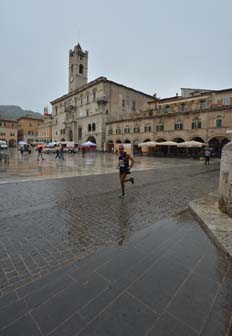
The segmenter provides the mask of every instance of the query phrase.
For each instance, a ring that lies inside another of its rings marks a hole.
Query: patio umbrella
[[[152,141],[148,141],[143,143],[138,144],[139,147],[155,147],[157,144],[157,142]]]
[[[163,142],[157,142],[156,144],[160,146],[176,146],[179,144],[173,141],[165,141]]]
[[[90,141],[88,141],[80,145],[83,147],[94,146],[95,148],[96,144]]]
[[[182,147],[185,148],[183,147],[189,148],[200,147],[198,148],[205,146],[207,146],[207,144],[196,141],[195,141],[191,140],[193,141],[188,141],[180,143],[177,144],[178,147]]]

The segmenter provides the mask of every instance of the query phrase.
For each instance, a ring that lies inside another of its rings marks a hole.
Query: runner
[[[119,148],[119,175],[122,193],[119,197],[122,198],[126,197],[125,196],[125,183],[129,181],[133,184],[134,184],[134,177],[127,178],[127,175],[130,174],[130,171],[133,166],[134,162],[134,159],[128,154],[124,151],[124,149],[123,145],[120,145]],[[130,162],[130,166],[129,164]]]

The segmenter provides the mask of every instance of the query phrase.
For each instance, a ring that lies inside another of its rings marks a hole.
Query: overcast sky
[[[150,94],[157,93],[158,97],[174,96],[183,87],[219,89],[232,87],[232,0],[226,0],[111,0],[86,1],[72,0],[0,0],[0,105],[16,105],[42,113],[44,106],[54,99],[66,94],[68,89],[68,51],[79,42],[84,50],[89,50],[89,68],[88,77],[89,81],[101,76]]]

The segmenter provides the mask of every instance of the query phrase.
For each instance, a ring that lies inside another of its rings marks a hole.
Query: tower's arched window
[[[91,124],[88,124],[88,131],[91,132]]]
[[[71,72],[73,75],[73,63],[71,66]]]
[[[94,122],[92,125],[92,130],[95,131],[96,130],[96,126]]]
[[[84,68],[84,67],[81,63],[79,66],[79,73],[82,74],[83,74]]]

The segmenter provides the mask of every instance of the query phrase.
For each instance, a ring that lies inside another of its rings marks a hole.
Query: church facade
[[[147,109],[149,101],[153,100],[153,96],[144,93],[107,79],[106,77],[100,77],[88,83],[88,52],[83,50],[79,44],[69,51],[69,92],[51,102],[52,108],[52,117],[53,121],[52,128],[52,137],[53,141],[74,141],[78,143],[82,143],[89,140],[97,144],[97,150],[108,150],[106,139],[106,123],[112,121],[128,118],[134,118]]]

